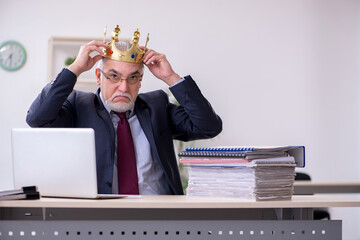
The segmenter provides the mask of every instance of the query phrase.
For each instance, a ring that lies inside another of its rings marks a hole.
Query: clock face
[[[25,64],[26,56],[26,52],[23,46],[19,43],[15,41],[7,41],[0,45],[0,66],[4,69],[10,71],[14,71],[19,69]]]

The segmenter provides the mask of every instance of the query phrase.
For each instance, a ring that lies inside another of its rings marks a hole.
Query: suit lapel
[[[111,137],[112,142],[115,142],[113,141],[115,138],[115,131],[113,125],[113,124],[110,117],[108,112],[104,106],[99,95],[100,93],[100,91],[99,88],[96,94],[97,98],[97,112],[99,115],[103,120],[104,121],[108,131]]]
[[[145,104],[141,104],[140,100],[139,102],[138,100],[135,106],[135,110],[137,117],[144,132],[156,157],[160,162],[160,159],[156,146],[154,135],[152,129],[151,120],[149,110],[146,106]]]

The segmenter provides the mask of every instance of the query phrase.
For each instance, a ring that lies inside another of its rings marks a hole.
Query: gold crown
[[[143,50],[140,48],[138,44],[140,36],[140,31],[139,33],[138,28],[134,33],[134,35],[132,41],[132,45],[130,49],[126,51],[122,51],[117,48],[116,46],[116,42],[119,42],[118,36],[120,32],[119,25],[117,25],[111,36],[111,40],[108,44],[108,48],[107,46],[103,51],[104,51],[104,57],[111,59],[120,61],[124,62],[137,63],[141,63],[146,49],[147,44],[149,40],[149,35],[148,33],[147,38],[145,46]],[[105,42],[107,28],[105,25],[104,36],[104,40]]]

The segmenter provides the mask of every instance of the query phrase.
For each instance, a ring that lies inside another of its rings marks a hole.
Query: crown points
[[[134,33],[134,36],[140,37],[140,33],[138,28]]]
[[[111,37],[111,41],[108,43],[108,47],[104,50],[104,57],[111,59],[120,61],[124,62],[137,63],[141,63],[142,61],[143,56],[145,52],[146,46],[149,40],[149,34],[148,34],[144,50],[141,49],[138,44],[140,37],[140,33],[138,27],[137,29],[134,33],[131,48],[126,51],[120,51],[116,45],[116,42],[119,42],[118,37],[119,33],[120,35],[120,29],[118,24],[112,33]]]
[[[134,32],[133,41],[134,42],[138,42],[140,37],[140,31],[139,33],[138,29]]]
[[[106,37],[107,29],[107,25],[105,25],[104,33],[104,37],[103,41],[106,42]]]
[[[113,32],[112,33],[112,39],[116,41],[117,43],[118,39],[118,35],[120,34],[120,29],[118,24],[117,26]]]

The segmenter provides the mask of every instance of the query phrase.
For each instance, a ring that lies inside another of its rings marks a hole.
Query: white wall
[[[150,35],[149,47],[166,53],[174,68],[181,74],[191,74],[223,120],[224,131],[214,140],[197,142],[198,146],[235,145],[270,145],[297,144],[306,146],[307,167],[302,171],[309,172],[315,181],[360,180],[359,149],[359,85],[359,18],[360,6],[358,0],[229,0],[167,1],[163,0],[113,1],[76,1],[16,0],[10,1],[0,0],[0,42],[11,39],[20,41],[25,47],[29,56],[26,65],[19,71],[10,73],[0,69],[0,82],[3,89],[0,96],[2,120],[0,126],[0,189],[12,188],[10,130],[14,127],[26,127],[25,116],[28,107],[47,81],[47,41],[52,36],[87,37],[102,37],[104,26],[108,25],[109,33],[117,23],[125,36],[130,36],[137,26],[144,37],[148,31]],[[360,239],[360,229],[355,237],[350,235],[350,229],[357,229],[358,215],[335,210],[334,217],[344,218],[345,239]],[[142,91],[167,87],[149,75],[143,81]]]

